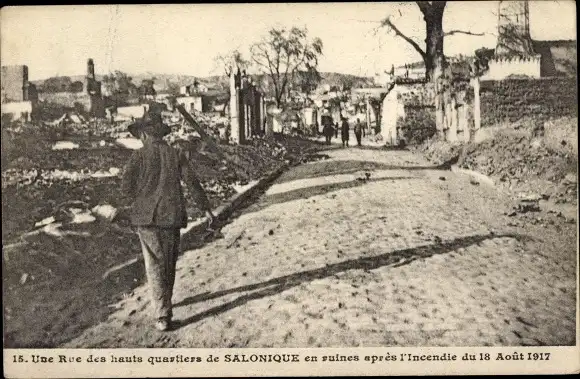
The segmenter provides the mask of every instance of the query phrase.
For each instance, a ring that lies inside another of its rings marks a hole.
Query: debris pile
[[[462,146],[460,143],[451,143],[434,139],[432,140],[428,140],[424,143],[415,147],[418,151],[422,153],[429,161],[436,165],[442,164],[458,158],[461,152]]]
[[[516,215],[531,212],[540,212],[539,202],[543,197],[532,194],[531,195],[520,197],[515,204],[510,212],[506,212],[507,215],[511,217]]]
[[[2,277],[5,290],[6,344],[12,346],[53,346],[73,337],[76,332],[108,315],[102,306],[140,283],[142,272],[127,272],[103,281],[103,273],[135,256],[140,250],[138,238],[123,219],[118,224],[107,221],[121,208],[129,205],[120,190],[122,170],[138,140],[129,137],[126,126],[91,120],[84,124],[52,125],[9,124],[2,128],[2,161],[3,265],[7,274]],[[223,156],[211,151],[194,131],[181,125],[174,125],[171,143],[189,145],[188,155],[213,207],[219,206],[236,194],[243,191],[282,163],[322,146],[314,142],[285,136],[278,140],[255,139],[244,145],[217,144]],[[189,204],[188,215],[192,221],[202,216],[186,187],[184,194]],[[207,122],[216,126],[225,121],[213,115]],[[35,316],[39,303],[45,316],[40,320]],[[75,328],[70,327],[70,318],[75,318]]]
[[[574,179],[577,171],[577,157],[566,151],[552,150],[545,145],[542,138],[523,135],[503,134],[498,134],[494,138],[478,144],[465,145],[458,162],[459,167],[470,169],[491,177],[502,186],[514,192],[531,192],[541,196],[562,202],[576,203],[577,191],[577,184]]]
[[[537,123],[521,121],[512,125],[508,125],[494,134],[492,138],[477,143],[461,144],[435,140],[429,141],[418,147],[419,151],[435,164],[440,164],[452,161],[456,162],[459,167],[475,171],[492,178],[496,184],[515,194],[522,193],[532,193],[543,198],[559,203],[577,204],[577,172],[578,162],[577,155],[571,152],[570,143],[554,143],[555,138],[565,142],[571,136],[555,133],[548,128],[545,135],[535,127]],[[562,124],[552,121],[545,124],[553,129],[553,125]]]
[[[86,180],[92,178],[97,178],[114,177],[119,176],[121,169],[112,166],[109,170],[102,170],[92,171],[88,169],[82,169],[79,171],[72,171],[55,169],[51,170],[33,169],[27,170],[9,169],[2,172],[2,187],[3,189],[14,185],[18,187],[30,185],[42,186],[43,185],[50,186],[56,181],[72,182]]]

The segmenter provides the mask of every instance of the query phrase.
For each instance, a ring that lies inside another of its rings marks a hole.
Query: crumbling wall
[[[41,102],[60,105],[60,106],[71,109],[75,109],[94,116],[100,117],[104,117],[105,113],[105,106],[103,98],[99,96],[93,96],[84,92],[62,92],[48,93],[44,92],[38,94],[38,98]]]
[[[1,111],[2,115],[8,114],[11,120],[19,120],[30,121],[33,113],[33,106],[32,102],[28,101],[23,101],[19,102],[15,102],[5,103],[1,105]]]
[[[540,78],[541,70],[541,56],[539,55],[522,58],[518,57],[500,58],[493,59],[488,62],[489,68],[484,78],[490,80],[501,80],[511,75],[524,75],[533,78]]]
[[[566,116],[577,117],[577,91],[575,78],[547,78],[543,79],[507,79],[499,81],[481,81],[481,127],[489,126],[503,122],[515,122],[524,117],[532,117],[540,121]]]
[[[1,66],[1,94],[2,102],[20,102],[27,101],[25,90],[25,86],[28,81],[28,67],[23,65],[18,65],[14,66]]]
[[[75,103],[81,104],[87,112],[90,110],[91,104],[91,98],[89,94],[81,92],[61,92],[49,93],[43,92],[39,94],[39,101],[56,104],[69,108],[75,108]]]
[[[257,136],[265,135],[266,130],[265,113],[265,106],[264,97],[257,85],[253,83],[251,77],[239,71],[236,73],[232,72],[230,76],[230,105],[229,103],[230,114],[231,138],[234,143],[243,143],[248,139]]]
[[[398,93],[398,100],[403,106],[402,116],[397,118],[397,133],[399,140],[403,140],[408,144],[418,144],[435,135],[437,131],[436,120],[436,91],[433,83],[412,83],[396,85]],[[442,132],[446,140],[453,141],[469,141],[474,127],[473,100],[474,102],[473,89],[467,81],[454,81],[444,97],[445,109],[445,118]]]
[[[402,117],[398,117],[397,122],[397,127],[399,138],[404,139],[405,143],[412,144],[419,143],[432,136],[436,133],[435,116],[435,93],[433,85],[429,84],[417,83],[415,84],[404,84],[398,86],[398,100],[402,103],[404,111]]]

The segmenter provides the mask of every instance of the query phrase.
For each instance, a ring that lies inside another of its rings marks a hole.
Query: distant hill
[[[155,78],[155,88],[159,91],[167,90],[170,83],[176,84],[180,86],[192,84],[195,79],[211,88],[220,88],[226,90],[229,84],[228,78],[224,75],[221,76],[217,75],[205,77],[198,77],[190,75],[160,74],[150,73],[145,74],[129,74],[132,78],[134,84],[139,85],[143,80]],[[331,86],[339,86],[348,82],[351,86],[362,87],[372,84],[372,79],[370,78],[332,72],[321,72],[322,80],[322,84],[327,84]],[[69,76],[72,82],[77,81],[83,81],[84,75]],[[32,81],[32,83],[41,87],[46,79]],[[263,75],[256,75],[255,78],[258,81],[262,81]],[[101,81],[104,75],[96,75],[97,80]]]

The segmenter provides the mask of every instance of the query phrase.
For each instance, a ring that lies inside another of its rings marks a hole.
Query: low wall
[[[74,108],[76,103],[81,104],[87,112],[91,106],[91,100],[90,95],[83,92],[57,92],[55,93],[38,93],[39,101],[52,103],[61,105],[68,108]]]
[[[489,69],[483,79],[488,80],[500,80],[512,75],[524,75],[533,78],[539,78],[541,73],[541,56],[537,54],[537,56],[525,58],[508,58],[492,59],[489,63]]]
[[[434,85],[429,83],[411,83],[396,85],[397,101],[402,109],[396,120],[396,135],[398,140],[402,139],[408,144],[418,144],[434,136],[437,132],[435,99],[436,95]],[[474,128],[473,113],[473,89],[467,81],[456,81],[452,83],[453,91],[449,92],[449,96],[444,96],[446,107],[444,125],[441,131],[449,141],[463,140],[468,141],[471,135],[470,129]],[[387,120],[387,127],[390,136],[395,135]],[[387,101],[393,101],[393,96],[387,96],[385,107],[389,106]],[[388,115],[385,115],[385,120],[389,119]],[[396,109],[391,104],[390,109]],[[391,144],[393,142],[387,139]]]
[[[544,78],[540,79],[507,79],[499,81],[482,81],[480,93],[481,99],[481,123],[482,127],[494,125],[503,122],[514,122],[524,117],[531,117],[541,121],[567,116],[577,117],[577,91],[575,78]]]
[[[21,102],[14,102],[2,103],[1,108],[1,114],[10,114],[13,120],[23,119],[26,121],[30,121],[32,115],[33,107],[32,102],[28,101]]]
[[[57,104],[70,109],[76,108],[76,104],[82,106],[84,112],[89,113],[95,116],[101,117],[105,117],[105,105],[102,97],[94,96],[92,97],[88,94],[84,92],[58,92],[54,93],[38,93],[38,100],[47,103]]]

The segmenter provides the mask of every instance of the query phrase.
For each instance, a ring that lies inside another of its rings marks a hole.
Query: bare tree
[[[214,61],[218,66],[223,68],[225,75],[229,77],[231,75],[232,71],[236,69],[236,67],[243,71],[248,69],[252,63],[249,60],[245,59],[243,55],[239,50],[236,49],[224,55],[219,55],[214,58]]]
[[[415,2],[422,14],[425,22],[426,29],[425,48],[422,48],[419,44],[400,30],[388,16],[382,21],[381,26],[386,27],[392,31],[395,35],[402,38],[414,48],[421,56],[425,64],[426,74],[426,79],[433,82],[443,75],[443,71],[445,67],[444,42],[444,37],[459,34],[464,34],[483,37],[484,33],[477,33],[455,29],[447,32],[443,31],[443,16],[447,1],[417,1]]]
[[[305,70],[299,70],[296,75],[297,79],[297,85],[300,90],[307,95],[314,91],[319,84],[322,80],[322,76],[315,67],[307,66]]]
[[[157,78],[153,78],[149,79],[145,79],[143,80],[138,88],[140,97],[142,100],[152,96],[156,96],[156,91],[154,87],[155,79]]]
[[[300,72],[304,72],[308,73],[308,77],[316,79],[318,76],[314,74],[316,71],[318,63],[318,57],[322,55],[323,43],[319,38],[309,39],[307,28],[300,28],[294,27],[289,30],[282,28],[273,28],[268,33],[261,41],[252,45],[251,50],[252,60],[261,71],[270,76],[274,89],[276,102],[279,108],[282,104],[283,98],[287,90],[295,81],[295,77]]]

